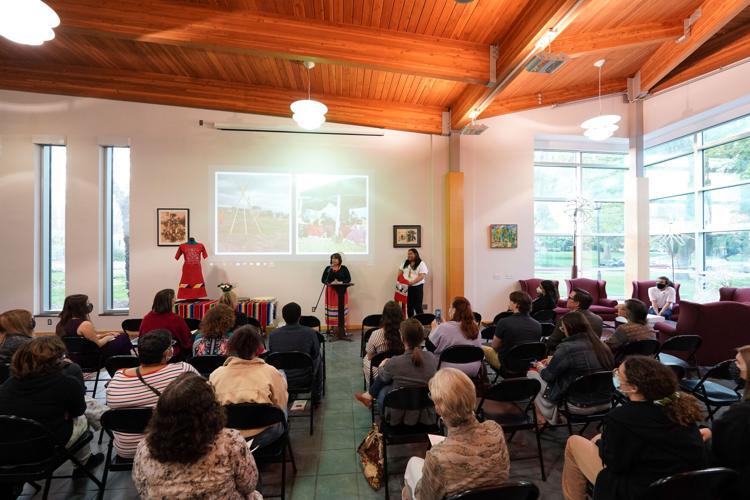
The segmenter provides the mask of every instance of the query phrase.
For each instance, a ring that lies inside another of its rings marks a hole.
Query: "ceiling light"
[[[314,66],[314,62],[306,61],[303,63],[307,70],[308,84],[308,99],[298,100],[292,103],[290,107],[293,113],[292,117],[299,126],[307,130],[314,130],[320,127],[325,121],[325,115],[329,109],[323,103],[310,99],[310,71]]]
[[[59,26],[60,19],[53,9],[40,0],[0,0],[0,35],[16,43],[28,45],[40,45],[49,40],[53,39],[55,35],[53,28]]]
[[[584,130],[584,135],[592,140],[598,141],[602,141],[610,138],[619,127],[617,123],[621,120],[621,116],[616,114],[602,115],[601,94],[601,80],[602,68],[605,62],[604,58],[595,62],[594,65],[598,70],[598,93],[599,115],[583,122],[581,126]]]

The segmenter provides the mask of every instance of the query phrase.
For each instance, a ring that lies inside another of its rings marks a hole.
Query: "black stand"
[[[337,322],[337,340],[352,341],[346,334],[345,323],[345,295],[348,288],[354,285],[353,283],[331,283],[327,285],[336,291],[338,299]]]

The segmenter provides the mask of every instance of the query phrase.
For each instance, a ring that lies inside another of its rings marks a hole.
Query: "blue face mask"
[[[613,385],[616,390],[620,390],[621,384],[619,377],[615,374],[613,374]]]

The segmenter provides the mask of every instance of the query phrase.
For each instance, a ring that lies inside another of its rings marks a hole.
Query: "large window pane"
[[[704,182],[705,186],[716,186],[732,184],[750,180],[750,137],[742,140],[737,141],[704,150]]]
[[[650,271],[650,279],[654,280],[661,276],[666,276],[675,282],[680,284],[680,300],[695,300],[702,291],[700,285],[701,279],[697,272],[693,270],[676,270],[673,277],[670,271],[659,268],[652,268]]]
[[[624,186],[626,170],[622,169],[582,168],[582,193],[584,197],[593,200],[600,200],[604,201],[617,200],[623,200],[624,196]]]
[[[66,201],[65,197],[66,189],[66,146],[44,145],[42,149],[42,237],[43,244],[42,253],[42,306],[43,312],[57,311],[61,309],[65,298],[65,217]]]
[[[107,201],[109,218],[107,230],[108,244],[108,276],[106,296],[108,310],[126,310],[129,306],[129,227],[130,173],[130,149],[126,147],[107,147],[105,151],[108,184]]]
[[[729,229],[738,225],[750,225],[750,184],[735,187],[706,191],[704,194],[704,222],[706,229]]]
[[[723,140],[741,133],[750,132],[750,115],[748,115],[716,126],[703,131],[703,140],[704,144]]]
[[[655,198],[667,196],[674,194],[687,192],[693,190],[694,180],[694,164],[693,155],[688,155],[648,166],[644,170],[645,176],[649,178],[649,183],[650,197]]]
[[[730,274],[729,278],[734,276],[740,278],[747,278],[750,274],[750,231],[737,231],[733,232],[711,233],[705,233],[705,271],[722,271]],[[731,284],[735,285],[734,280]]]
[[[572,233],[573,229],[573,224],[571,219],[565,212],[566,202],[558,202],[536,201],[534,204],[535,233]]]
[[[582,164],[612,165],[617,166],[626,167],[627,155],[621,154],[597,153],[582,153]]]
[[[539,198],[561,198],[566,200],[571,197],[571,193],[576,193],[576,171],[575,167],[537,167],[534,167],[534,197]]]
[[[679,156],[690,153],[693,151],[694,140],[692,135],[676,139],[666,143],[646,149],[644,152],[644,164],[648,165]]]
[[[579,271],[581,276],[593,279],[602,279],[607,281],[607,287],[608,295],[615,297],[622,297],[624,293],[624,236],[598,236],[596,237],[582,237],[582,252],[581,267]]]
[[[694,194],[673,197],[651,200],[650,205],[650,230],[651,234],[665,234],[675,232],[695,231],[695,198]]]
[[[650,237],[650,249],[649,253],[650,267],[655,272],[659,272],[663,275],[671,275],[672,265],[675,270],[680,269],[688,270],[694,269],[696,265],[695,258],[695,233],[682,233],[680,234],[668,234],[654,235]]]
[[[537,277],[547,277],[555,279],[560,279],[569,272],[572,266],[572,258],[573,244],[571,236],[535,236],[535,264]],[[549,272],[545,275],[540,275],[540,273]]]
[[[624,203],[620,202],[609,203],[607,202],[598,202],[594,205],[599,209],[595,209],[588,221],[585,222],[582,230],[584,234],[611,233],[624,233]]]
[[[566,163],[575,164],[577,161],[577,153],[568,151],[553,151],[535,150],[534,155],[534,161],[537,162],[560,163]]]

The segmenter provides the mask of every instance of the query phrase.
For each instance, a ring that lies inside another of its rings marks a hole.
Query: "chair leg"
[[[98,444],[101,445],[103,441],[103,437],[104,433],[103,427],[100,431],[100,432],[98,440]]]
[[[42,498],[43,500],[47,500],[50,488],[52,478],[50,473],[50,477],[46,479]]]
[[[385,498],[386,500],[390,500],[389,491],[389,478],[388,471],[387,448],[387,443],[385,439],[383,439],[383,462],[384,476]]]
[[[573,434],[573,429],[571,421],[569,417],[566,417],[567,426],[569,431],[569,436],[572,436]]]
[[[282,451],[282,463],[281,486],[281,499],[284,500],[285,498],[286,471],[286,447],[284,447]]]
[[[92,396],[92,398],[96,398],[96,394],[98,386],[99,379],[101,371],[102,370],[100,370],[96,372],[93,391]]]
[[[546,476],[545,472],[543,456],[540,435],[540,431],[537,429],[535,429],[536,440],[537,444],[539,458],[542,481],[546,481]]]
[[[313,433],[313,429],[314,413],[314,408],[315,406],[314,401],[311,394],[311,398],[310,402],[311,406],[310,411],[310,434],[312,437]]]
[[[297,469],[294,457],[290,439],[287,437],[287,445],[290,457],[291,462],[293,467],[293,470],[296,474],[297,470]]]
[[[584,426],[581,429],[579,433],[580,436],[581,434],[581,437],[587,428],[590,422],[585,422]]]

